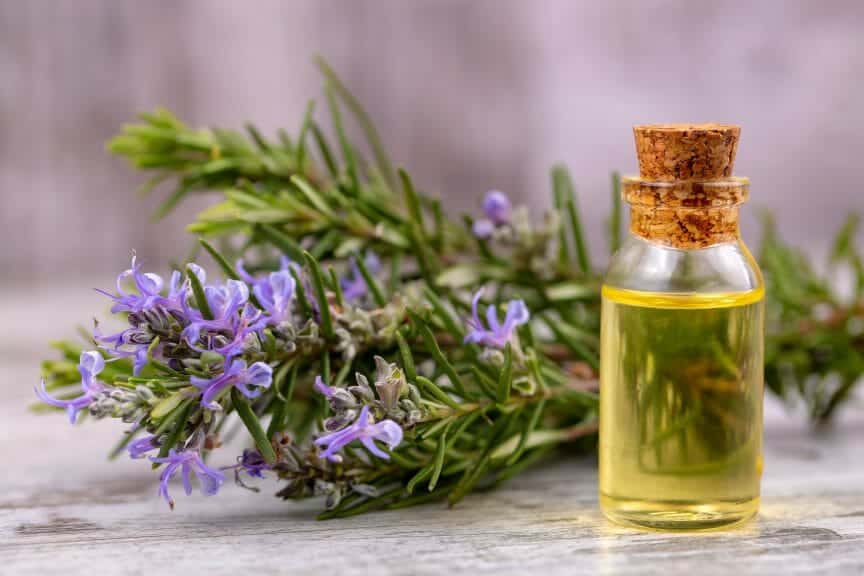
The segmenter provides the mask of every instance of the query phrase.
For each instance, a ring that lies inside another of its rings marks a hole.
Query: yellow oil
[[[600,445],[600,502],[605,515],[613,521],[647,528],[697,530],[713,529],[742,522],[758,511],[762,455],[763,348],[764,290],[715,294],[669,294],[633,291],[604,286],[602,292]]]

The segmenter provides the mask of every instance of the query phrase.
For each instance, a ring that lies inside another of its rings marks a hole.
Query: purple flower
[[[267,388],[272,384],[272,368],[264,362],[256,362],[247,368],[246,362],[241,359],[226,360],[226,368],[222,374],[211,379],[193,376],[189,378],[191,383],[202,391],[201,405],[212,410],[221,410],[221,407],[215,400],[223,391],[231,387],[236,387],[246,398],[255,398],[260,395],[260,388]],[[254,390],[250,386],[259,388]]]
[[[340,282],[344,299],[349,302],[353,302],[358,300],[367,294],[368,290],[368,286],[353,256],[350,262],[350,274],[342,278]],[[379,272],[381,267],[380,260],[373,252],[369,252],[364,259],[364,263],[369,273],[373,276]]]
[[[288,269],[269,273],[267,278],[256,282],[252,289],[258,301],[267,313],[269,317],[269,323],[278,324],[291,319],[291,306],[295,291],[296,283]]]
[[[192,347],[198,343],[201,331],[206,329],[211,332],[227,331],[233,333],[234,325],[238,313],[248,300],[249,294],[249,288],[244,282],[235,280],[228,280],[224,286],[204,286],[205,298],[213,317],[212,319],[205,319],[200,311],[192,308],[184,303],[184,311],[187,317],[194,320],[183,330],[183,336]]]
[[[357,399],[348,389],[328,386],[320,376],[316,376],[313,388],[327,398],[329,404],[332,410],[338,414],[332,418],[328,418],[324,423],[324,427],[327,431],[341,429],[349,421],[353,419],[356,414],[356,409],[358,405]]]
[[[40,400],[52,406],[66,409],[70,422],[74,424],[76,419],[77,413],[91,404],[98,393],[104,390],[104,386],[95,378],[104,368],[104,359],[98,351],[85,351],[80,355],[79,366],[79,372],[81,376],[81,386],[83,394],[76,398],[69,400],[56,399],[47,392],[44,379],[35,391]]]
[[[135,313],[150,309],[157,306],[168,308],[179,308],[180,302],[185,295],[183,288],[179,285],[179,276],[172,275],[172,282],[168,297],[162,296],[161,292],[164,284],[162,277],[154,273],[144,273],[140,271],[141,266],[137,261],[137,256],[133,254],[130,268],[120,273],[117,278],[116,283],[117,295],[100,289],[96,290],[114,300],[111,310],[112,313],[126,312]],[[124,282],[131,278],[138,293],[126,292],[123,287]]]
[[[272,469],[272,465],[268,464],[260,453],[256,450],[245,449],[240,458],[237,467],[243,470],[251,477],[264,478],[263,471]]]
[[[383,442],[392,450],[402,442],[403,430],[396,422],[386,419],[376,423],[370,423],[369,406],[363,406],[359,415],[353,423],[342,429],[332,433],[321,436],[314,441],[317,446],[327,446],[320,456],[335,462],[342,461],[337,452],[353,441],[358,440],[374,455],[383,459],[389,459],[389,455],[375,444],[374,439]]]
[[[497,227],[503,226],[510,223],[512,210],[511,202],[505,194],[496,190],[492,190],[486,193],[483,204],[483,208],[486,218],[476,220],[472,226],[472,232],[478,238],[485,239],[491,237]]]
[[[117,334],[105,337],[101,337],[98,332],[94,333],[94,339],[108,343],[115,342],[114,348],[100,346],[100,349],[104,350],[114,358],[128,357],[133,359],[133,375],[138,376],[149,360],[148,353],[149,347],[149,343],[138,344],[133,350],[125,350],[119,348],[125,334],[132,332],[132,328]],[[154,351],[154,355],[158,355],[161,345],[157,345]]]
[[[313,387],[316,391],[328,398],[331,398],[334,394],[334,388],[330,386],[325,383],[319,374],[315,379]]]
[[[235,263],[235,267],[240,278],[248,284],[253,286],[262,281],[262,277],[257,277],[250,273],[245,269],[245,265],[243,259],[238,259]],[[279,271],[288,271],[293,267],[297,267],[288,257],[284,255],[280,257],[280,266]]]
[[[290,319],[291,306],[296,284],[290,268],[297,267],[285,255],[280,258],[280,269],[262,277],[256,277],[247,272],[242,259],[237,260],[235,265],[239,276],[247,283],[252,286],[252,291],[258,301],[270,317],[272,323],[276,324]]]
[[[248,302],[249,288],[244,282],[229,279],[224,286],[205,286],[205,296],[213,316],[213,319],[204,319],[199,311],[186,307],[186,315],[194,319],[184,329],[182,335],[192,348],[200,352],[209,351],[216,352],[228,358],[239,354],[248,335],[259,330],[265,326],[267,320],[262,313]],[[199,346],[203,338],[204,347]]]
[[[504,348],[512,336],[514,329],[518,326],[528,322],[530,314],[523,300],[512,300],[508,303],[504,323],[499,323],[497,311],[495,305],[488,305],[486,319],[487,326],[485,327],[478,313],[478,305],[483,293],[482,288],[475,293],[472,302],[472,318],[469,322],[471,330],[463,341],[469,343],[478,343],[489,347]]]
[[[149,322],[161,320],[165,321],[173,315],[188,309],[186,302],[189,286],[188,280],[184,281],[181,273],[175,270],[172,274],[167,296],[160,295],[164,284],[162,278],[156,274],[140,272],[140,266],[133,254],[132,267],[119,275],[117,281],[117,296],[102,290],[96,290],[112,298],[115,302],[111,309],[113,313],[124,312],[128,313],[131,327],[114,334],[102,335],[97,328],[94,332],[94,339],[106,345],[99,347],[114,358],[129,357],[133,358],[133,374],[138,375],[148,361],[148,351],[154,335],[140,326]],[[139,293],[127,293],[123,290],[122,285],[131,276]],[[189,268],[203,283],[206,278],[205,270],[194,264],[189,264]],[[153,356],[157,358],[162,348],[158,345],[153,351]],[[129,345],[131,349],[120,348]]]
[[[132,441],[127,447],[131,459],[140,459],[148,452],[160,447],[159,437],[154,435],[149,435],[133,441]]]
[[[152,335],[136,326],[131,327],[114,334],[102,335],[97,322],[93,334],[94,340],[104,344],[98,347],[114,358],[133,358],[133,375],[137,376],[148,361],[148,350],[152,340]],[[126,350],[120,346],[132,346],[132,350]]]
[[[490,190],[485,196],[483,204],[483,209],[486,216],[491,222],[497,226],[501,226],[510,222],[511,214],[511,204],[509,198],[503,193],[497,190]]]
[[[197,451],[184,451],[178,452],[172,448],[169,452],[167,457],[150,457],[151,462],[167,465],[160,476],[160,495],[164,497],[172,509],[174,508],[174,501],[168,493],[168,482],[180,469],[183,486],[187,495],[191,494],[192,490],[190,473],[194,473],[200,485],[201,492],[206,495],[215,495],[224,481],[224,475],[221,471],[206,466]]]
[[[472,231],[475,237],[482,239],[485,239],[491,237],[495,229],[495,225],[489,220],[481,219],[474,222],[472,226]]]

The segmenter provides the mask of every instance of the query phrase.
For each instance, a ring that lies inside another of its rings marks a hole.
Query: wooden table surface
[[[0,574],[201,574],[496,574],[705,574],[864,574],[864,405],[851,406],[831,430],[813,433],[799,417],[790,417],[769,398],[766,420],[763,501],[760,516],[746,526],[726,532],[683,534],[639,532],[614,526],[602,519],[597,506],[595,461],[588,457],[571,457],[534,469],[494,492],[472,495],[452,511],[440,504],[324,522],[313,519],[321,502],[286,503],[271,497],[275,484],[264,482],[258,495],[227,483],[217,497],[185,496],[176,485],[177,509],[172,513],[157,495],[158,474],[142,462],[123,459],[109,464],[104,457],[122,428],[113,422],[90,422],[74,429],[62,415],[36,415],[27,411],[47,339],[68,333],[68,327],[97,309],[97,299],[86,293],[59,300],[47,292],[0,292],[0,316],[6,321],[0,347],[0,447],[4,471],[0,483]]]

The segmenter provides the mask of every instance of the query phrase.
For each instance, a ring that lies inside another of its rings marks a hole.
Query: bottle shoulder
[[[612,257],[604,279],[604,285],[620,289],[666,293],[711,293],[744,292],[763,288],[762,275],[755,260],[746,245],[740,240],[716,245],[696,250],[682,250],[666,246],[631,235],[625,241],[621,247]]]

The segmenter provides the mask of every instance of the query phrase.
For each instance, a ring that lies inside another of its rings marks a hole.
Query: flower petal
[[[182,466],[181,476],[184,489],[187,496],[191,495],[192,489],[190,475],[190,465],[188,462],[184,462]]]
[[[505,320],[504,328],[510,331],[517,326],[524,324],[530,319],[530,313],[524,301],[520,299],[518,300],[512,300],[508,303]]]
[[[387,444],[392,449],[398,446],[402,442],[404,431],[394,420],[385,419],[375,424],[370,427],[373,437]]]
[[[485,214],[491,221],[497,225],[502,225],[508,223],[511,217],[511,203],[508,197],[503,193],[497,190],[491,190],[486,193],[483,204],[483,209]]]
[[[56,399],[48,393],[44,379],[42,379],[39,386],[34,388],[36,395],[42,402],[58,408],[66,408],[71,401]]]
[[[485,239],[489,238],[493,235],[495,228],[493,222],[487,219],[480,219],[473,222],[472,227],[472,232],[475,237],[481,239]]]
[[[479,317],[478,308],[479,303],[482,297],[485,289],[481,287],[473,296],[471,310],[472,308],[472,316],[474,327],[479,329],[483,327],[482,323]]]
[[[91,380],[103,370],[105,365],[103,356],[97,351],[85,351],[81,353],[79,360],[79,372],[84,380]]]
[[[373,455],[386,460],[390,458],[388,454],[376,446],[373,438],[369,437],[361,438],[361,442]]]
[[[272,384],[272,368],[267,364],[263,362],[254,362],[246,372],[246,383],[250,385],[267,388]]]
[[[327,385],[323,380],[319,374],[315,379],[313,386],[316,391],[329,398],[333,395],[333,388]]]

